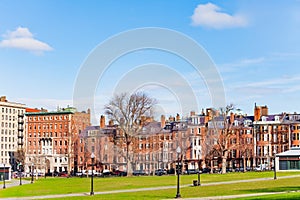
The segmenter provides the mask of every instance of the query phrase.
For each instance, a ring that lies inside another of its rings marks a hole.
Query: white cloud
[[[220,12],[221,9],[217,6],[211,3],[206,3],[208,4],[200,4],[195,8],[194,13],[191,17],[192,21],[192,25],[197,26],[203,26],[205,27],[218,29],[236,27],[242,27],[247,25],[247,21],[243,16],[239,15],[230,15],[226,13],[222,12]]]
[[[258,57],[256,58],[247,58],[236,61],[230,63],[220,64],[217,65],[220,71],[223,72],[230,72],[235,71],[242,68],[242,67],[246,67],[251,66],[251,67],[256,66],[259,64],[261,64],[267,61],[268,60],[264,57]]]
[[[9,31],[5,34],[3,36],[4,40],[0,41],[0,47],[5,48],[13,48],[27,50],[36,53],[41,53],[45,51],[50,51],[54,49],[46,43],[45,43],[34,38],[33,34],[30,32],[28,28],[20,27],[19,26],[16,30],[11,32]]]

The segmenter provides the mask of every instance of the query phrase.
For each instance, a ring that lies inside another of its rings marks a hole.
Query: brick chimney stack
[[[190,116],[195,116],[195,111],[191,111],[190,114]]]
[[[100,128],[104,128],[105,126],[105,116],[101,115],[100,118]]]
[[[230,114],[230,124],[234,123],[235,114],[232,112]]]
[[[161,128],[164,128],[165,126],[166,120],[164,115],[161,115]]]
[[[6,96],[1,96],[0,99],[1,102],[7,102]]]
[[[180,115],[177,113],[176,117],[176,121],[180,121]]]

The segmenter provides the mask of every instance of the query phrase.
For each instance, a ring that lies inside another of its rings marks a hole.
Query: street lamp
[[[180,158],[181,148],[179,147],[177,147],[176,151],[178,155],[177,170],[177,193],[175,197],[176,198],[181,198],[180,191],[180,183],[179,185],[180,181],[179,183],[180,179],[180,170],[179,166],[180,164],[179,160],[180,162]]]
[[[3,172],[4,170],[3,177],[3,189],[7,188],[6,187],[5,182],[5,170],[6,172],[5,168],[5,164],[2,165],[4,165],[4,169]]]
[[[22,163],[20,161],[19,166],[19,171],[20,181],[19,185],[22,185],[22,173],[21,169]]]
[[[202,185],[201,184],[200,179],[200,163],[201,165],[200,160],[200,155],[198,155],[198,186]]]
[[[33,176],[34,172],[34,164],[32,162],[31,169],[31,183],[33,183],[34,175]]]
[[[93,174],[94,166],[94,160],[95,156],[93,152],[91,155],[92,164],[92,168],[91,183],[91,190],[90,195],[94,195],[93,183],[93,179],[94,173]]]
[[[277,179],[276,172],[276,149],[274,149],[274,180]]]

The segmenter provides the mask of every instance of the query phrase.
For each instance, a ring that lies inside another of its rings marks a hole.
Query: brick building
[[[85,127],[90,125],[90,111],[77,112],[75,108],[68,107],[64,109],[59,109],[58,111],[50,112],[43,110],[39,112],[29,112],[25,113],[26,117],[26,151],[25,168],[26,172],[30,172],[33,164],[37,172],[44,173],[61,172],[65,171],[69,173],[78,171],[78,158],[82,156],[81,146],[85,144],[80,143],[79,136],[80,133]]]

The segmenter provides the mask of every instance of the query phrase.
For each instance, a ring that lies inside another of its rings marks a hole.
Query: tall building
[[[60,109],[54,112],[50,112],[43,110],[40,112],[29,112],[25,113],[26,117],[26,150],[25,171],[30,172],[33,165],[35,170],[40,173],[69,172],[67,173],[77,172],[78,168],[78,149],[80,149],[79,135],[84,128],[90,125],[90,110],[81,112],[77,112],[75,108],[69,107],[64,109]]]
[[[0,144],[1,149],[0,158],[0,163],[4,164],[11,166],[12,170],[16,170],[17,165],[15,156],[17,151],[18,150],[22,151],[24,143],[24,121],[25,105],[20,103],[9,102],[6,98],[6,96],[2,96],[0,99],[0,139],[1,137]]]

